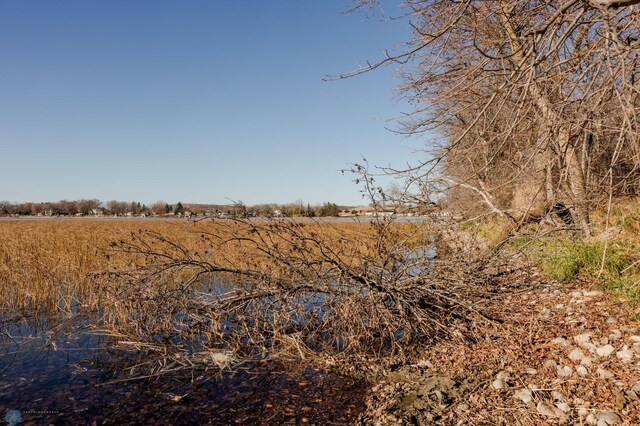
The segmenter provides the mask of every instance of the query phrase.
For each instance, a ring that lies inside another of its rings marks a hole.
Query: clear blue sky
[[[409,30],[405,22],[382,22],[379,15],[370,20],[363,14],[343,15],[349,1],[287,0],[96,1],[0,0],[0,199],[21,202],[87,198],[178,202],[224,203],[226,197],[249,203],[302,201],[312,203],[330,201],[342,204],[363,204],[355,185],[338,171],[363,155],[375,164],[399,164],[411,158],[404,139],[385,130],[389,119],[405,109],[393,89],[399,82],[390,68],[348,80],[325,83],[323,76],[348,71],[408,38]]]

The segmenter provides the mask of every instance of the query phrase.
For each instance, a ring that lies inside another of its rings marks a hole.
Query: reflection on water
[[[414,277],[427,274],[430,271],[435,270],[435,260],[437,257],[437,250],[433,241],[434,245],[416,248],[404,254],[404,265],[407,275]],[[429,271],[425,271],[423,270],[425,266],[425,259],[429,260],[426,265]]]
[[[301,423],[322,424],[350,424],[361,411],[365,384],[320,370],[308,368],[285,372],[275,364],[252,365],[234,373],[227,372],[220,377],[191,371],[178,375],[131,381],[121,367],[136,363],[131,354],[116,350],[111,337],[92,333],[90,326],[94,321],[79,315],[72,318],[0,318],[0,419],[13,409],[21,412],[22,424],[293,424]]]

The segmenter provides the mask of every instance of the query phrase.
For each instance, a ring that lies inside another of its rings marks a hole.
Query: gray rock
[[[536,409],[539,413],[545,416],[552,417],[565,417],[565,413],[555,406],[545,402],[541,402],[537,405]]]
[[[618,351],[616,354],[617,358],[618,358],[624,363],[628,363],[632,361],[634,357],[634,351],[630,349],[629,348],[629,347],[625,345],[622,350]]]
[[[547,359],[543,364],[544,367],[549,368],[554,368],[554,370],[557,366],[557,362],[556,361],[551,359]]]
[[[612,342],[616,342],[616,341],[620,340],[621,336],[620,334],[613,334],[613,333],[608,336],[608,341]]]
[[[637,393],[640,393],[640,381],[638,381],[631,385],[631,390]]]
[[[595,425],[597,424],[597,420],[595,416],[592,414],[590,414],[586,417],[585,422],[589,425]]]
[[[521,389],[515,392],[515,398],[520,400],[526,404],[529,404],[533,402],[533,395],[531,391],[531,390],[524,388],[526,389]]]
[[[608,411],[606,412],[601,412],[596,414],[597,424],[598,426],[603,425],[601,426],[617,425],[623,423],[622,418],[615,412]]]
[[[580,365],[575,368],[575,369],[577,373],[581,376],[585,376],[588,375],[588,371],[586,367],[582,365]]]
[[[633,401],[638,401],[640,400],[640,396],[635,392],[630,390],[630,391],[625,392],[625,394],[628,400]]]
[[[588,367],[592,365],[593,361],[594,360],[590,357],[586,357],[581,360],[581,364],[586,367]]]
[[[598,297],[603,296],[604,293],[601,291],[597,291],[589,291],[583,292],[583,295],[587,297]]]
[[[605,358],[610,356],[615,350],[615,348],[611,345],[606,345],[596,349],[596,352],[598,356]]]
[[[495,379],[491,384],[492,387],[497,390],[503,390],[507,388],[508,386],[504,379]]]
[[[596,353],[597,346],[591,341],[591,335],[587,333],[583,334],[579,334],[572,339],[582,348],[594,353]]]
[[[576,362],[581,362],[586,356],[582,350],[577,348],[568,353],[568,358]]]
[[[590,414],[589,410],[583,407],[582,407],[577,410],[578,415],[580,418],[584,418],[588,416]]]
[[[561,402],[562,403],[557,403],[556,406],[559,409],[564,413],[568,413],[571,411],[571,407],[567,403]]]
[[[574,340],[577,344],[581,346],[586,343],[589,343],[591,340],[591,335],[587,333],[583,333],[585,334],[582,334],[574,336]]]
[[[593,343],[589,342],[582,345],[581,346],[585,349],[589,351],[593,354],[596,354],[597,356],[597,346]]]
[[[557,373],[559,377],[571,377],[573,373],[573,369],[571,367],[567,366],[559,366],[557,369]]]
[[[533,368],[529,368],[525,370],[526,373],[530,375],[535,375],[537,374],[537,370]]]
[[[503,380],[508,381],[510,378],[510,372],[506,371],[507,370],[502,370],[496,374],[495,379],[499,380]]]
[[[596,371],[596,372],[601,379],[609,379],[614,377],[615,375],[614,373],[609,370],[602,368],[598,368]]]
[[[629,339],[637,343],[640,343],[640,336],[634,335],[630,336],[629,335]]]
[[[556,337],[558,338],[554,338],[551,342],[553,344],[565,346],[567,346],[569,343],[567,339],[562,337]]]

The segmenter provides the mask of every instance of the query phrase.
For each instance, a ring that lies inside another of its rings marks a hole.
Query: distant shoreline
[[[117,217],[109,216],[9,216],[0,216],[0,221],[104,221],[161,221],[184,222],[217,221],[242,220],[258,221],[277,220],[292,220],[302,222],[369,222],[382,217],[364,216],[321,217],[262,217],[240,218],[235,219],[229,218],[205,217],[192,218],[178,217],[133,217],[119,216]],[[417,217],[396,217],[395,220],[403,222],[424,222],[432,220],[434,218],[423,216]]]

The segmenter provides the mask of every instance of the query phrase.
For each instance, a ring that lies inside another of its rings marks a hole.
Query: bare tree
[[[384,171],[406,178],[403,194],[410,197],[420,196],[428,185],[430,192],[467,193],[482,203],[484,212],[506,216],[517,226],[554,212],[589,235],[591,206],[611,194],[638,193],[640,159],[638,117],[640,110],[640,38],[638,1],[573,0],[551,1],[482,0],[414,0],[406,3],[406,17],[413,29],[413,38],[400,51],[389,53],[380,61],[339,77],[344,78],[372,70],[385,64],[400,64],[403,77],[403,91],[416,108],[401,120],[401,133],[424,134],[429,141],[423,161],[411,167]],[[357,6],[371,6],[372,1],[361,1]]]
[[[101,203],[98,199],[84,199],[77,202],[79,212],[85,215],[91,214],[99,208]]]
[[[152,213],[156,215],[160,215],[165,214],[166,210],[166,205],[167,205],[164,201],[160,200],[156,202],[152,204],[151,203],[150,209]]]
[[[129,210],[129,203],[123,201],[111,200],[106,203],[106,204],[109,211],[113,214],[121,215],[127,213]]]

